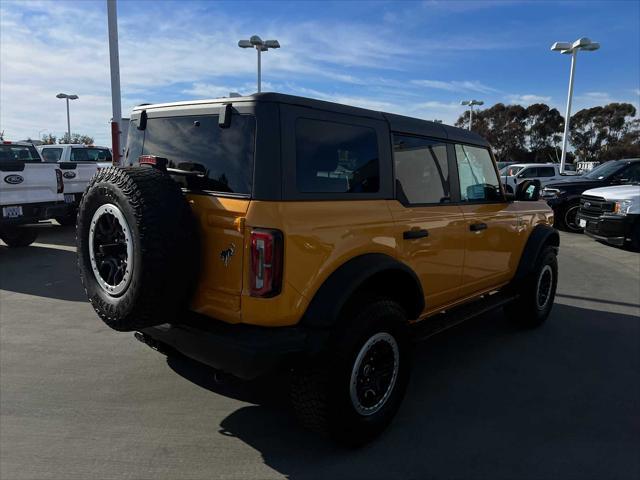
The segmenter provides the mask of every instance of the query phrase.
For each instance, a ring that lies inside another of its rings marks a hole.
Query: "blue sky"
[[[543,101],[564,111],[570,58],[548,50],[553,41],[572,41],[584,35],[603,44],[600,51],[578,55],[574,110],[615,101],[640,102],[640,1],[525,2],[513,1],[424,1],[408,2],[184,2],[122,1],[118,2],[123,113],[138,103],[224,96],[229,92],[252,93],[255,89],[255,51],[238,49],[236,41],[254,34],[279,40],[283,48],[263,55],[263,89],[325,99],[451,123],[461,114],[460,99],[482,98],[487,106],[497,102],[528,104]],[[72,103],[72,130],[92,135],[98,143],[108,144],[111,111],[105,2],[3,1],[0,5],[0,127],[8,138],[19,139],[49,131],[60,136],[66,129],[64,102],[54,97],[59,91],[78,94],[81,99]]]

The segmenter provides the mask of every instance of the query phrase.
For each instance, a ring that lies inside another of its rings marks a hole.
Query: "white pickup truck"
[[[45,162],[55,162],[62,171],[64,182],[64,200],[71,206],[66,216],[54,218],[63,226],[75,224],[77,208],[88,184],[93,175],[101,168],[112,166],[112,156],[109,148],[96,146],[77,144],[59,144],[55,145],[43,145],[36,147]]]
[[[580,207],[576,217],[578,225],[584,229],[584,233],[593,238],[618,246],[626,245],[640,251],[640,182],[636,182],[629,185],[622,185],[602,187],[584,191],[580,200]]]
[[[564,179],[568,175],[575,175],[574,171],[566,171],[562,175],[559,170],[559,164],[549,163],[544,164],[538,163],[521,163],[519,164],[511,164],[503,168],[500,172],[501,180],[509,194],[515,192],[518,184],[525,180],[539,180],[543,188],[548,183]]]
[[[10,247],[29,246],[37,237],[37,229],[33,226],[43,220],[68,215],[69,205],[65,204],[63,194],[64,187],[62,171],[56,165],[44,163],[32,143],[1,141],[0,146],[0,239]]]

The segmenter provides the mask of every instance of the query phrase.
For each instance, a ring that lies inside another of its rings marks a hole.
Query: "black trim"
[[[244,324],[229,324],[206,317],[193,316],[178,324],[166,324],[143,329],[135,335],[138,340],[164,353],[175,351],[202,363],[244,379],[251,379],[274,369],[296,354],[316,352],[325,335],[319,332],[313,333],[299,327],[263,327]]]
[[[526,279],[533,270],[536,259],[540,254],[544,245],[551,245],[558,248],[560,240],[558,231],[552,227],[543,224],[539,224],[534,227],[529,237],[522,253],[516,273],[513,279],[513,284]]]
[[[344,264],[331,274],[315,294],[301,320],[299,325],[315,328],[328,328],[338,321],[342,310],[354,293],[376,274],[399,274],[408,280],[408,288],[404,288],[402,292],[408,301],[404,306],[409,319],[416,319],[425,308],[424,295],[420,281],[415,272],[406,265],[385,254],[366,254],[353,258]],[[385,286],[390,290],[394,285],[389,284]]]

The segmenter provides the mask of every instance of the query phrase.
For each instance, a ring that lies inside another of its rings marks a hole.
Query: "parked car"
[[[111,150],[107,147],[79,144],[54,144],[52,145],[42,145],[37,147],[45,162],[90,162],[101,168],[112,166],[112,155]]]
[[[35,147],[31,143],[3,141],[0,145],[0,209],[0,238],[10,247],[20,247],[29,245],[37,239],[37,229],[33,226],[43,220],[66,214],[68,207],[63,200],[63,179],[61,170],[55,165],[43,163]]]
[[[514,193],[517,185],[524,180],[530,180],[534,179],[539,180],[542,186],[565,177],[559,172],[559,164],[547,163],[548,164],[532,163],[518,163],[507,166],[506,170],[501,171],[501,179],[508,193]]]
[[[585,191],[581,196],[580,207],[577,217],[578,226],[584,229],[584,233],[596,239],[618,246],[627,245],[640,250],[640,181],[633,184],[598,188]]]
[[[576,221],[576,216],[580,206],[580,197],[585,190],[613,185],[630,184],[640,181],[640,159],[624,159],[609,161],[600,165],[589,172],[579,176],[567,177],[560,181],[547,184],[542,191],[542,196],[553,209],[555,216],[555,225],[571,232],[581,232],[582,228]]]
[[[526,181],[516,189],[517,202],[503,192],[488,142],[473,132],[422,120],[288,95],[265,93],[246,97],[140,106],[132,111],[125,161],[129,167],[101,169],[92,180],[81,202],[77,227],[78,258],[82,281],[93,308],[107,325],[118,331],[134,331],[138,339],[160,351],[180,353],[242,378],[252,378],[279,367],[290,370],[293,405],[302,423],[347,444],[361,444],[375,437],[389,424],[401,404],[411,369],[411,339],[429,336],[487,310],[503,306],[510,321],[529,328],[543,323],[552,308],[557,281],[559,235],[551,226],[552,211],[539,198],[540,182]]]

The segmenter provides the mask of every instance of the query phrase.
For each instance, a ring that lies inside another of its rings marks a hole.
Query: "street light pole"
[[[69,143],[71,139],[70,120],[70,113],[69,100],[75,100],[79,98],[76,94],[70,94],[60,93],[56,95],[56,99],[57,98],[66,100],[67,124],[67,140]]]
[[[116,0],[107,0],[108,26],[108,33],[110,62],[111,84],[112,108],[112,119],[111,128],[112,140],[113,164],[119,164],[123,146],[121,139],[121,130],[120,125],[122,116],[121,111],[121,97],[120,82],[119,59],[118,34],[117,25],[117,9]]]
[[[257,47],[257,92],[260,93],[261,91],[261,49]]]
[[[261,53],[273,49],[280,48],[280,43],[276,40],[269,40],[263,41],[259,36],[255,35],[248,40],[240,40],[237,45],[241,48],[255,48],[257,51],[257,92],[261,93]]]
[[[568,95],[567,98],[567,105],[566,109],[561,158],[560,167],[560,173],[564,173],[569,132],[570,130],[570,118],[573,92],[575,68],[578,50],[593,51],[600,49],[600,44],[596,42],[592,42],[589,38],[583,37],[571,43],[567,42],[556,42],[552,45],[551,50],[571,55],[571,64]]]
[[[484,102],[483,101],[479,101],[474,99],[475,100],[470,100],[462,101],[460,105],[469,106],[470,114],[469,125],[468,130],[472,130],[473,107],[475,105],[479,106],[484,104]]]
[[[560,168],[560,173],[563,173],[566,161],[566,156],[568,139],[570,128],[570,117],[572,102],[574,79],[575,66],[577,57],[577,49],[572,52],[569,86],[565,116],[565,121],[562,146]]]

